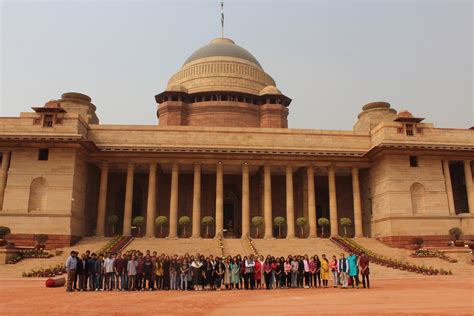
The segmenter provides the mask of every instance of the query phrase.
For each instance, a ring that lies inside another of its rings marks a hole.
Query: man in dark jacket
[[[95,291],[101,291],[102,289],[103,282],[104,276],[104,263],[103,256],[101,253],[98,258],[95,262],[94,268],[95,276]]]
[[[85,254],[81,254],[81,258],[78,259],[77,264],[77,274],[76,274],[79,280],[79,283],[78,290],[81,291],[87,290],[86,277],[86,276],[88,272],[87,262],[87,258]]]
[[[87,261],[87,270],[88,268],[87,274],[88,272],[89,290],[91,291],[95,290],[95,267],[96,255],[97,254],[93,253],[92,254]]]

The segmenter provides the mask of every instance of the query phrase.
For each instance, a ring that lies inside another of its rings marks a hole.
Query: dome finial
[[[221,37],[224,38],[224,3],[225,2],[221,1]]]

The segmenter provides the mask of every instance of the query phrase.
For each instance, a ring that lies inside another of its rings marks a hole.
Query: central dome
[[[261,90],[268,86],[274,86],[276,85],[272,77],[265,72],[256,58],[245,49],[235,44],[231,39],[225,38],[216,38],[206,45],[200,48],[188,57],[181,69],[168,80],[167,91],[187,91],[188,94],[218,91],[237,92],[256,95],[260,95]]]
[[[235,42],[230,39],[226,38],[217,38],[213,40],[208,44],[202,47],[197,50],[185,61],[185,65],[189,63],[198,59],[212,57],[233,57],[246,60],[255,64],[261,69],[262,69],[261,65],[255,57],[249,52],[245,49],[235,44]]]

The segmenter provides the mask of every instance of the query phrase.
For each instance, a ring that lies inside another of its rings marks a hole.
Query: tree
[[[344,232],[344,237],[347,237],[347,227],[352,225],[352,222],[350,218],[347,218],[345,217],[340,219],[340,224],[343,228]]]
[[[450,229],[449,230],[449,234],[452,240],[455,241],[459,240],[462,234],[462,230],[458,227],[454,227]]]
[[[107,222],[111,225],[112,229],[112,235],[115,235],[115,226],[118,221],[119,221],[119,217],[117,215],[113,214],[114,215],[110,215],[107,219]]]
[[[328,219],[323,217],[322,217],[318,219],[318,224],[321,228],[321,238],[324,238],[324,228],[325,226],[329,226],[330,223]]]
[[[283,217],[279,216],[274,218],[274,223],[279,229],[278,238],[281,238],[282,236],[281,231],[281,227],[286,223],[286,219]]]
[[[259,228],[264,222],[264,220],[262,216],[254,216],[252,219],[252,224],[255,228],[256,226],[256,238],[260,238],[259,232]]]
[[[163,237],[163,226],[168,223],[168,220],[166,216],[158,216],[155,220],[155,226],[159,226],[160,228],[160,237]]]
[[[209,238],[209,226],[213,224],[214,222],[214,218],[211,216],[206,216],[202,218],[201,223],[206,226],[206,233],[205,237],[208,238]]]
[[[141,228],[145,221],[143,216],[137,216],[133,219],[132,223],[133,225],[138,227],[138,235],[141,236]]]
[[[300,238],[304,238],[304,228],[307,224],[307,219],[304,217],[300,217],[296,219],[297,226],[301,227],[300,228]]]
[[[186,227],[191,221],[190,217],[186,216],[181,216],[178,221],[179,225],[183,226],[183,237],[186,237]]]

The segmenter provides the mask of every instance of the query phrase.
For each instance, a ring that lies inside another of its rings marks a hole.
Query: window
[[[53,127],[53,115],[44,115],[43,126],[44,127]]]
[[[38,160],[42,160],[43,161],[48,160],[49,153],[49,149],[39,149]]]
[[[418,167],[418,157],[416,156],[409,156],[410,167]]]
[[[405,128],[406,134],[408,136],[414,136],[414,129],[412,124],[407,124]]]

